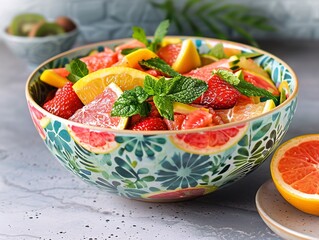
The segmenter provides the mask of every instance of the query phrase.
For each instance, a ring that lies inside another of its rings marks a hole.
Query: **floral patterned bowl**
[[[200,196],[213,192],[241,178],[258,167],[271,154],[281,141],[288,129],[296,109],[298,85],[296,76],[292,69],[280,59],[264,51],[242,44],[214,39],[202,38],[192,38],[200,53],[208,52],[208,46],[221,42],[227,47],[239,49],[243,52],[259,52],[263,54],[254,60],[270,73],[277,86],[284,80],[288,82],[290,94],[288,98],[284,103],[270,111],[257,117],[247,120],[208,128],[177,131],[163,131],[139,132],[128,130],[115,130],[86,126],[57,117],[44,110],[41,105],[51,88],[39,80],[39,76],[45,69],[61,67],[72,59],[86,55],[93,49],[100,49],[105,46],[113,47],[128,40],[126,39],[104,42],[85,46],[63,53],[52,58],[41,65],[31,74],[26,85],[26,97],[31,116],[37,130],[48,148],[56,158],[64,167],[84,181],[105,191],[136,200],[159,202],[183,200]],[[225,144],[213,147],[208,144],[199,148],[193,146],[192,140],[211,137],[222,140]],[[92,141],[98,139],[101,147],[92,146]]]

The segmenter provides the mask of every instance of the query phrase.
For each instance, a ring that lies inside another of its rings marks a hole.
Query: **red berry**
[[[182,125],[182,129],[190,129],[206,127],[212,125],[213,120],[212,118],[212,114],[209,113],[209,112],[202,110],[196,110],[187,115]]]
[[[162,118],[158,117],[149,117],[141,119],[138,123],[137,123],[133,126],[132,130],[140,131],[155,130],[166,130],[168,129],[166,124],[165,122]]]
[[[73,83],[67,83],[61,88],[57,90],[54,97],[43,105],[43,108],[49,112],[57,116],[67,119],[71,117],[77,110],[83,107],[83,104],[74,91],[72,87]]]
[[[227,82],[220,78],[216,75],[213,75],[208,81],[208,88],[201,97],[200,97],[193,102],[201,104],[206,105],[215,109],[222,109],[229,108],[233,107],[236,103],[240,95],[240,93],[231,85]]]

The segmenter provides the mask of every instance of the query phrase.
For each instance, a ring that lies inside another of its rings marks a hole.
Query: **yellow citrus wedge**
[[[296,137],[289,140],[279,147],[274,154],[270,165],[271,175],[275,185],[279,192],[291,205],[304,212],[318,216],[319,216],[319,134],[310,134]]]
[[[176,71],[180,73],[184,73],[188,72],[193,69],[201,66],[201,61],[200,56],[192,40],[188,39],[182,42],[181,50],[180,51],[175,62],[173,63],[172,68]]]
[[[44,70],[42,74],[40,76],[40,80],[48,84],[57,88],[61,88],[68,82],[70,82],[67,78],[63,77],[54,71],[55,70],[50,69],[46,69],[48,70]]]
[[[164,47],[170,44],[177,44],[182,42],[182,40],[180,38],[176,37],[167,37],[163,38],[163,39],[161,43],[161,47]]]
[[[130,53],[124,57],[123,58],[117,65],[118,66],[122,66],[134,68],[140,68],[139,63],[139,61],[146,60],[153,58],[158,57],[155,53],[150,50],[146,48],[141,48],[143,49],[139,49],[131,53]]]
[[[192,106],[191,105],[177,102],[174,102],[173,105],[173,111],[177,113],[184,114],[188,114],[195,111],[200,109],[208,112],[209,110],[209,109],[202,107],[201,108]]]
[[[135,69],[127,67],[109,67],[111,68],[106,68],[93,72],[82,78],[73,85],[74,90],[80,99],[85,105],[91,102],[97,96],[112,82],[119,86],[123,91],[131,89],[137,86],[143,86],[145,77],[149,76],[155,79],[156,78],[142,71]]]

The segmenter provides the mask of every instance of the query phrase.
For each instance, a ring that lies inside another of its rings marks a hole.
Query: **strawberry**
[[[133,126],[138,122],[143,119],[147,117],[161,117],[153,101],[150,101],[149,103],[151,108],[150,111],[146,117],[143,117],[138,114],[134,115],[130,118],[130,125]]]
[[[206,127],[212,125],[213,121],[212,116],[212,114],[206,111],[202,110],[196,110],[187,115],[185,119],[182,124],[181,128],[184,129],[190,129]]]
[[[72,87],[73,83],[69,82],[70,83],[67,83],[61,88],[57,90],[54,97],[43,105],[43,108],[49,112],[57,116],[67,119],[73,115],[77,110],[83,107],[83,104],[74,91]]]
[[[201,104],[206,105],[215,109],[222,109],[229,108],[233,107],[236,103],[240,95],[240,93],[235,88],[225,81],[217,76],[218,75],[214,75],[207,80],[208,86],[208,88],[201,97],[200,97],[193,102]]]
[[[166,124],[164,120],[162,118],[158,117],[147,117],[142,119],[138,122],[132,127],[132,130],[140,131],[155,130],[166,130],[168,129]]]

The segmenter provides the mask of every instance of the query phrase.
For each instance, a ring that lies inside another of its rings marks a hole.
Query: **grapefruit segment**
[[[71,126],[68,126],[68,131],[71,136],[74,140],[76,142],[81,146],[87,150],[96,153],[107,153],[112,151],[117,148],[119,144],[115,141],[115,135],[106,131],[102,131],[92,130],[86,127],[73,126],[69,125]]]
[[[124,129],[127,123],[128,118],[124,117],[111,117],[111,111],[114,103],[122,93],[122,90],[114,83],[110,83],[110,85],[106,87],[104,91],[99,95],[91,102],[75,112],[69,119],[69,120],[92,126],[103,127],[115,129]]]
[[[223,151],[230,148],[238,142],[245,134],[248,127],[248,123],[234,127],[219,130],[211,131],[206,131],[193,133],[181,134],[177,134],[170,136],[171,142],[178,148],[184,151],[189,153],[202,154],[206,155],[207,154],[214,154]]]
[[[319,134],[310,134],[308,135],[304,135],[290,139],[279,147],[274,154],[270,164],[271,175],[276,187],[282,196],[292,205],[304,212],[319,216]]]

